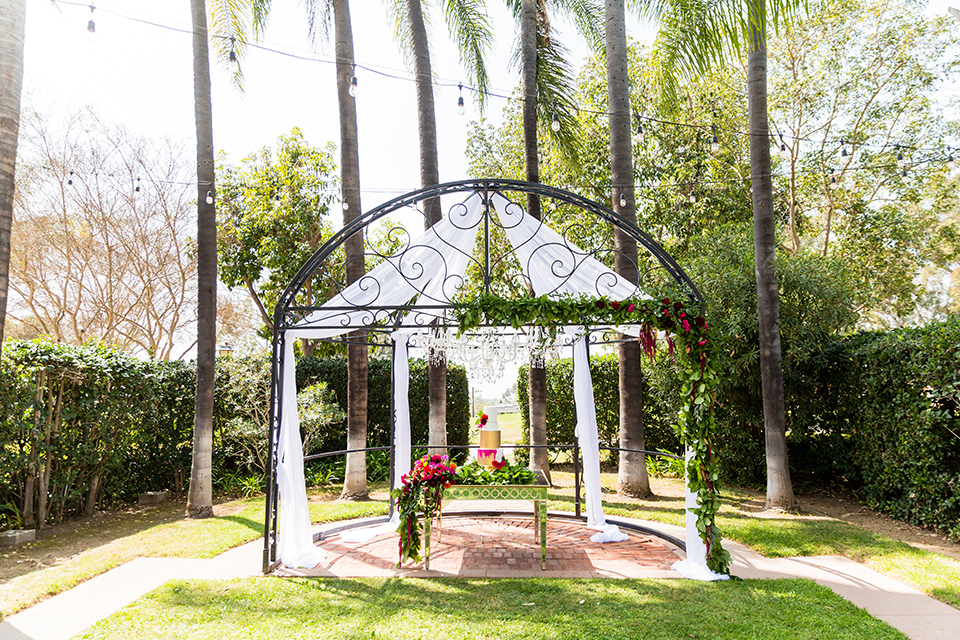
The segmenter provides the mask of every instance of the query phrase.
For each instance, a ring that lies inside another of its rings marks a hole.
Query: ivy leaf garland
[[[721,547],[721,533],[715,519],[720,508],[718,472],[713,456],[712,439],[715,428],[714,405],[718,374],[713,363],[713,344],[708,338],[709,322],[696,310],[690,309],[685,301],[641,299],[613,300],[606,297],[572,296],[547,296],[507,299],[485,292],[472,299],[458,302],[454,312],[458,327],[458,336],[482,326],[509,326],[515,329],[530,325],[542,327],[555,337],[558,328],[563,325],[610,326],[634,325],[640,327],[639,341],[644,352],[652,358],[657,348],[658,333],[664,332],[669,353],[680,358],[682,391],[685,401],[676,428],[681,442],[695,453],[686,466],[688,488],[697,494],[697,528],[707,550],[707,567],[718,573],[729,573],[730,553]]]

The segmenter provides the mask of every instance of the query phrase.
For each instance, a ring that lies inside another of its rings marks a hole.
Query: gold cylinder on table
[[[496,453],[500,446],[501,438],[500,440],[501,432],[498,430],[494,430],[480,429],[480,445],[477,455],[477,459],[480,464],[488,468],[492,468]]]

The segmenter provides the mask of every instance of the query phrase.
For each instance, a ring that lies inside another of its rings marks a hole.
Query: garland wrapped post
[[[418,516],[421,511],[426,519],[440,518],[442,513],[442,499],[444,489],[455,484],[456,462],[450,462],[447,455],[425,455],[415,463],[410,473],[401,476],[401,487],[394,489],[391,495],[396,501],[399,524],[397,531],[399,535],[399,568],[405,560],[421,561],[422,532],[423,526]]]
[[[714,572],[727,574],[731,555],[721,546],[722,535],[715,519],[719,510],[719,483],[712,447],[714,427],[714,392],[719,377],[713,366],[713,344],[708,338],[709,323],[699,312],[688,308],[686,301],[640,299],[612,300],[606,297],[574,296],[548,296],[508,299],[488,293],[460,303],[455,311],[459,335],[483,325],[519,327],[530,325],[547,328],[554,338],[559,325],[615,326],[640,326],[639,342],[644,352],[652,358],[657,348],[657,334],[663,331],[670,356],[679,355],[684,404],[676,430],[681,442],[695,453],[686,469],[688,489],[697,494],[697,528],[707,550],[707,566]]]

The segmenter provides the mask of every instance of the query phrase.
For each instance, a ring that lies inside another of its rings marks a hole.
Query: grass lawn
[[[209,558],[263,535],[264,497],[236,501],[220,506],[228,515],[204,519],[179,518],[173,521],[150,526],[74,556],[53,566],[18,576],[0,585],[0,615],[6,617],[45,598],[62,592],[137,557]],[[326,501],[309,503],[313,522],[328,522],[384,514],[388,511],[385,502],[363,502],[343,503]],[[34,542],[36,551],[59,543],[55,537]],[[311,491],[312,496],[331,500],[336,496],[331,492]]]
[[[169,583],[88,630],[77,638],[327,638],[334,639],[427,637],[497,639],[524,638],[658,640],[685,638],[866,640],[901,639],[905,636],[824,588],[805,580],[743,581],[708,583],[681,580],[453,579],[254,579],[226,581],[177,581]]]
[[[768,557],[783,557],[829,555],[845,556],[904,582],[945,603],[960,609],[960,562],[939,554],[915,548],[904,543],[872,532],[850,523],[827,517],[784,514],[778,517],[760,517],[741,509],[741,504],[751,499],[751,495],[733,488],[724,488],[718,522],[724,537],[738,542]],[[659,496],[647,501],[625,501],[614,493],[615,475],[604,474],[604,507],[606,515],[631,517],[684,526],[684,508],[682,499]],[[573,490],[562,488],[551,492],[549,509],[574,511]],[[553,473],[554,484],[572,484],[572,474]],[[679,488],[681,480],[661,479],[663,483],[675,482]]]

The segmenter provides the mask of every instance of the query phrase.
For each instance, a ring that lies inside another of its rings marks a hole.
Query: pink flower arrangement
[[[400,521],[398,529],[400,558],[398,562],[398,567],[406,560],[420,561],[420,551],[422,526],[417,513],[422,510],[425,518],[441,518],[443,490],[454,484],[457,464],[450,461],[447,455],[426,455],[416,461],[411,471],[401,476],[401,487],[394,489],[391,495],[395,499]]]

